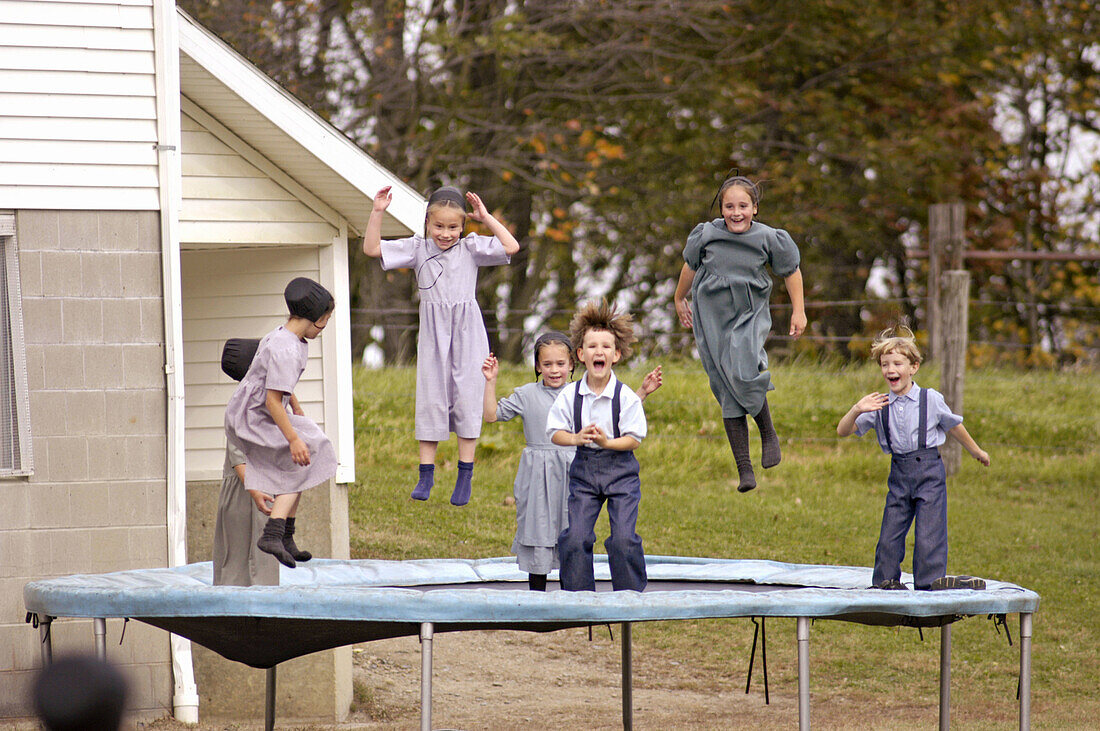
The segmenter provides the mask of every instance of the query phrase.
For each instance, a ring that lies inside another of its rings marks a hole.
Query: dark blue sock
[[[474,463],[458,461],[458,474],[454,490],[450,500],[451,503],[456,506],[465,506],[469,501],[472,490],[472,475]]]
[[[426,501],[429,497],[431,491],[434,485],[434,464],[419,464],[419,477],[418,482],[411,494],[411,498],[417,500]]]

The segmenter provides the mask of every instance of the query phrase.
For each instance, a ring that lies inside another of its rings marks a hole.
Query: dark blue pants
[[[876,548],[873,584],[877,586],[887,579],[900,580],[901,563],[904,558],[906,536],[911,525],[915,524],[913,567],[915,589],[928,589],[935,579],[946,575],[948,549],[947,522],[946,473],[937,448],[926,448],[903,454],[892,455],[887,494],[878,544]]]
[[[606,501],[611,534],[604,544],[607,551],[613,589],[642,591],[648,583],[642,541],[636,530],[640,493],[639,465],[632,451],[598,450],[580,447],[571,466],[568,505],[568,526],[558,537],[561,589],[575,591],[595,591],[593,561],[594,527],[602,506]]]

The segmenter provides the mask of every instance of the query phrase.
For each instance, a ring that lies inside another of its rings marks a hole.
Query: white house
[[[407,235],[422,223],[425,200],[167,0],[0,0],[0,506],[0,646],[12,649],[0,656],[0,719],[28,717],[27,687],[41,663],[38,634],[22,622],[22,585],[30,580],[61,575],[180,564],[206,556],[223,453],[222,412],[234,385],[218,368],[221,344],[230,336],[259,337],[286,318],[281,289],[295,275],[314,277],[334,292],[338,305],[332,323],[311,347],[311,360],[296,392],[304,408],[334,440],[340,462],[337,478],[303,499],[305,541],[321,555],[348,556],[346,484],[355,480],[347,262],[348,239],[363,232],[374,192],[386,184],[395,188],[383,235]],[[189,642],[132,622],[120,647],[121,622],[108,624],[109,658],[122,665],[133,685],[133,708],[138,714],[189,717],[206,701],[217,707],[220,681],[203,681],[233,671],[196,649],[197,685]],[[301,659],[316,684],[285,715],[340,720],[351,701],[350,652],[346,648]],[[55,651],[91,648],[90,623],[70,620],[53,623]],[[235,707],[262,709],[261,694]]]

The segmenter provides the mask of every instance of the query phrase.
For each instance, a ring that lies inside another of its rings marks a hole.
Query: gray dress
[[[772,389],[764,344],[771,328],[769,305],[772,281],[765,266],[769,266],[778,277],[786,278],[799,268],[800,254],[788,232],[754,221],[744,234],[729,233],[722,218],[697,225],[690,234],[682,256],[695,274],[692,286],[693,328],[701,360],[712,390],[721,407],[723,419],[756,414],[762,409],[767,391]]]
[[[518,415],[523,420],[526,445],[522,452],[514,486],[516,506],[517,529],[511,551],[517,556],[519,568],[527,573],[546,574],[559,566],[556,546],[558,537],[567,525],[568,472],[575,453],[574,448],[554,445],[546,435],[547,414],[558,395],[569,384],[557,389],[549,388],[540,381],[517,387],[509,397],[499,400],[497,408],[498,421],[507,421]]]
[[[440,250],[431,239],[418,236],[404,239],[381,241],[382,269],[410,268],[414,270],[420,292],[415,429],[416,440],[437,442],[447,440],[451,432],[462,438],[475,439],[481,434],[484,381],[480,368],[490,349],[484,323],[475,295],[478,267],[508,264],[510,260],[498,238],[473,234],[461,239],[445,251]]]
[[[246,464],[244,454],[227,444],[215,529],[213,552],[213,584],[234,586],[279,585],[279,564],[273,555],[260,551],[256,545],[267,519],[257,508],[234,469],[236,465]]]
[[[288,413],[291,424],[310,451],[310,465],[300,466],[293,462],[287,440],[267,409],[266,396],[268,390],[284,391],[283,407],[289,407],[289,395],[295,387],[305,367],[308,356],[308,344],[281,326],[262,339],[249,369],[227,404],[225,422],[227,441],[244,454],[247,462],[245,481],[246,488],[274,495],[299,492],[316,486],[334,477],[337,469],[337,459],[332,443],[315,422],[306,417]]]

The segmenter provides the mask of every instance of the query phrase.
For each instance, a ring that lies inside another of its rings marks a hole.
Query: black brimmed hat
[[[236,381],[241,381],[246,374],[256,354],[260,340],[254,339],[231,338],[224,343],[221,359],[221,368],[224,373]]]
[[[333,308],[334,298],[328,290],[318,283],[308,278],[299,277],[292,280],[287,286],[284,292],[285,301],[291,315],[315,322],[319,320]]]

